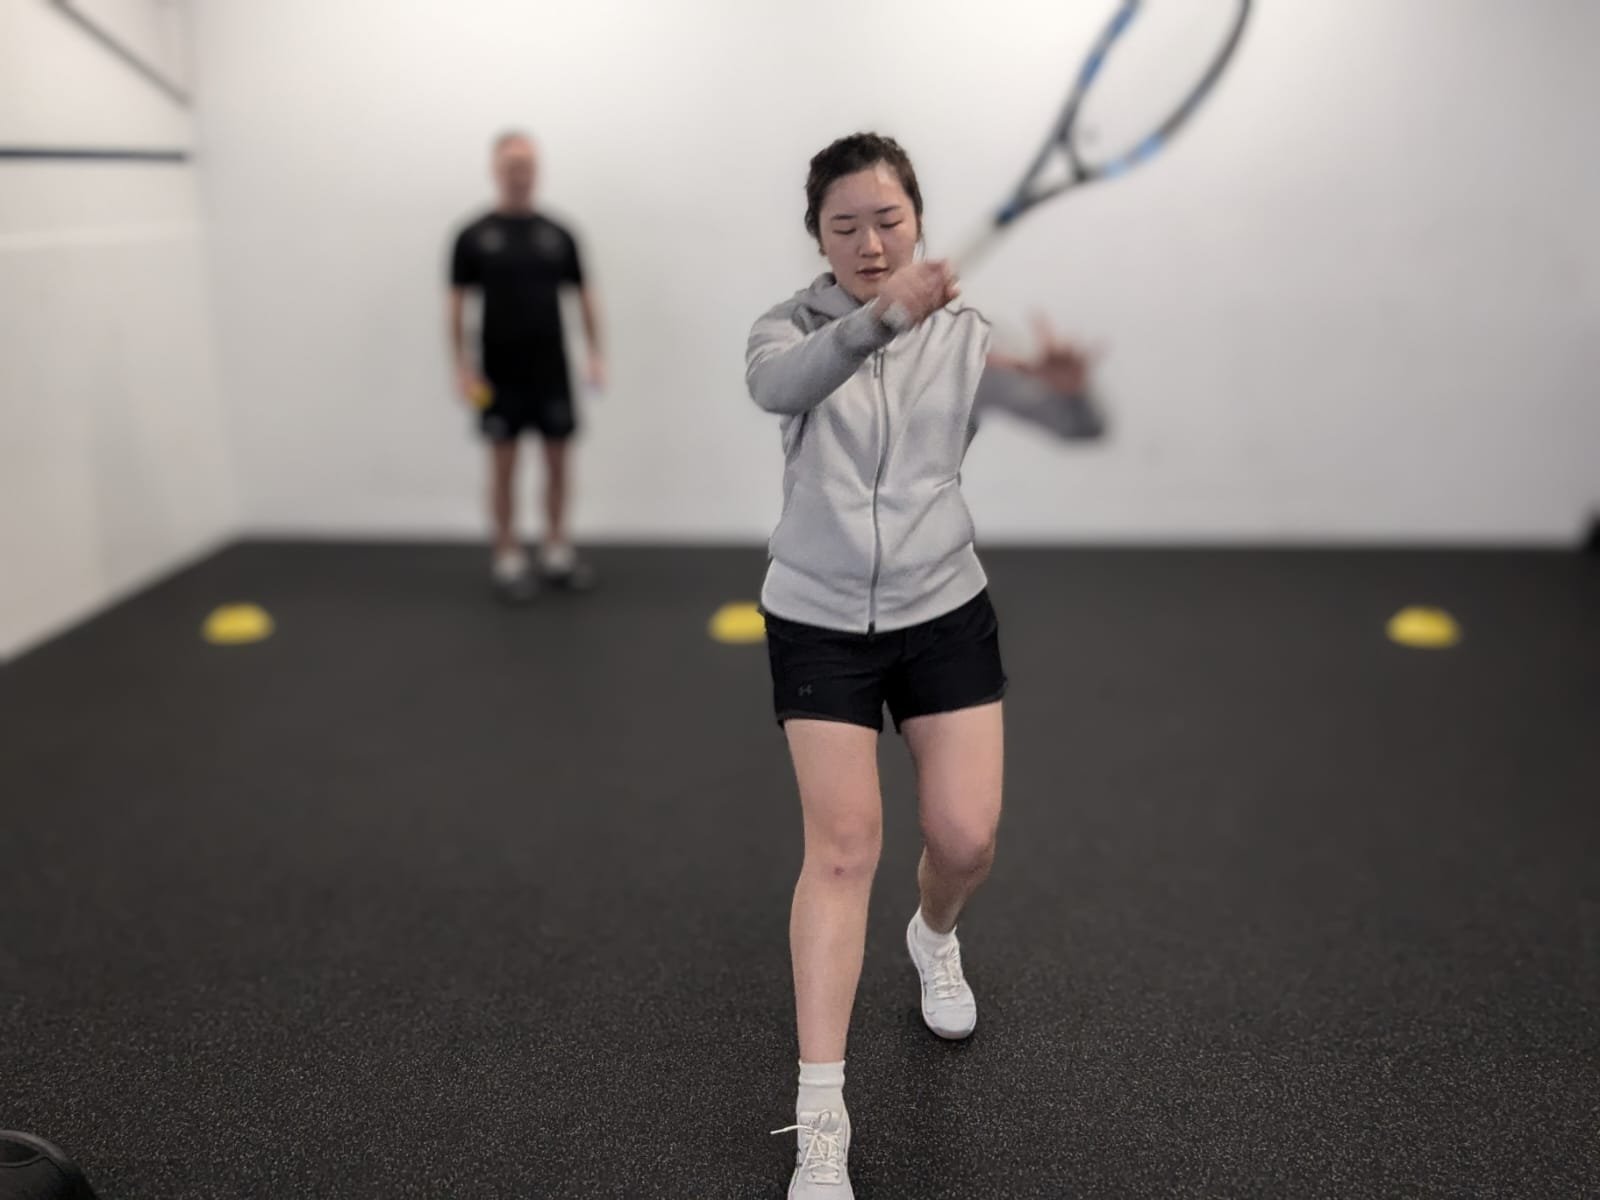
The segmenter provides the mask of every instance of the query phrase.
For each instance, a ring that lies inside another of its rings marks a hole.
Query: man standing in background
[[[592,573],[578,559],[567,532],[571,443],[577,424],[560,311],[560,288],[577,287],[588,351],[587,381],[596,388],[604,385],[605,369],[595,300],[583,280],[577,243],[568,231],[533,208],[538,159],[530,137],[513,131],[495,140],[491,165],[498,195],[496,209],[465,226],[454,241],[450,279],[449,336],[460,396],[480,412],[480,427],[490,446],[490,509],[493,533],[492,578],[502,597],[524,601],[535,593],[538,579],[515,533],[514,489],[518,444],[523,431],[539,434],[545,462],[545,536],[539,549],[538,574],[557,586],[581,588],[592,584]],[[464,311],[468,289],[477,289],[482,295],[481,357],[476,364],[466,341]]]

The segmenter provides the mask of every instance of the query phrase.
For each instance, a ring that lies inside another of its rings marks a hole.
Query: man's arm
[[[464,286],[451,286],[448,300],[448,339],[458,394],[474,407],[481,407],[487,396],[487,387],[472,359],[466,340],[464,313],[467,291]]]
[[[489,400],[489,390],[479,371],[467,342],[465,323],[465,308],[468,291],[481,284],[481,272],[470,227],[457,235],[450,253],[447,335],[457,391],[461,398],[473,407],[483,408]]]
[[[596,388],[604,388],[607,377],[597,299],[591,286],[582,283],[578,290],[584,332],[588,350],[588,377],[590,385]]]

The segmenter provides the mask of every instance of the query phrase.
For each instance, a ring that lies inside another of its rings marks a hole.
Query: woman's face
[[[921,229],[912,202],[890,165],[881,163],[838,179],[829,187],[822,202],[819,221],[822,249],[839,284],[861,304],[876,299],[881,286],[894,272],[911,263]]]

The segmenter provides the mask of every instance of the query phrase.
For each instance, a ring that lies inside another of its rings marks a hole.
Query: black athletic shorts
[[[561,440],[572,437],[577,427],[575,408],[569,388],[557,385],[538,386],[514,383],[491,383],[491,401],[480,413],[480,429],[489,441],[499,443],[513,441],[523,433],[531,430],[550,440]]]
[[[882,708],[887,704],[897,731],[909,718],[975,707],[1002,699],[1007,683],[1000,655],[997,618],[986,590],[956,610],[926,622],[890,632],[867,634],[824,629],[765,613],[767,645],[773,681],[775,713],[780,725],[790,718],[824,719],[883,730]]]

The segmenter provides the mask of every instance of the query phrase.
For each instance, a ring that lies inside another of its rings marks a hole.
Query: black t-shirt
[[[582,275],[577,242],[565,228],[539,214],[512,215],[489,213],[465,227],[457,237],[452,256],[451,281],[454,286],[480,288],[483,294],[482,335],[484,372],[491,378],[541,379],[566,373],[558,290],[562,284],[582,285]]]

